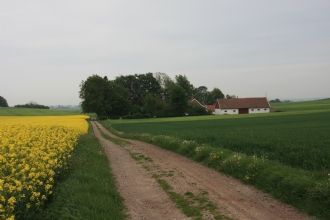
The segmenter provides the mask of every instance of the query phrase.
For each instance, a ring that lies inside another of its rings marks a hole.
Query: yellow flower
[[[14,206],[16,202],[16,201],[15,197],[11,197],[8,199],[8,203],[10,206]]]
[[[15,218],[13,214],[12,216],[11,216],[5,219],[8,220],[15,220]]]
[[[48,116],[18,117],[10,116],[8,117],[0,116],[0,215],[0,219],[15,219],[15,214],[16,204],[23,204],[27,209],[39,206],[52,194],[52,190],[55,183],[54,177],[64,169],[76,145],[80,135],[87,133],[88,128],[88,124],[85,119],[88,117],[79,115],[80,116]]]

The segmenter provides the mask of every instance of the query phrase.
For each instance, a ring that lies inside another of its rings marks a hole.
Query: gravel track
[[[178,209],[165,192],[161,189],[156,181],[133,159],[131,157],[128,151],[104,138],[93,121],[92,125],[95,136],[103,147],[107,156],[113,173],[115,177],[118,189],[122,197],[130,219],[135,220],[159,220],[163,219],[168,220],[176,220],[187,219],[187,217]]]

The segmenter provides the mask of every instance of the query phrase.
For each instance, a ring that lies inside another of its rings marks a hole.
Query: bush
[[[188,115],[193,116],[203,115],[207,115],[210,114],[206,109],[200,106],[192,105],[190,106],[189,106],[187,111]]]

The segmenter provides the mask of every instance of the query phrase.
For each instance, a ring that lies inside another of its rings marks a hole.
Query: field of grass
[[[187,117],[163,119],[119,120],[109,120],[102,123],[109,128],[123,132],[127,136],[133,137],[148,141],[185,155],[244,181],[272,194],[276,197],[312,214],[325,219],[330,217],[326,207],[330,205],[330,103],[330,99],[326,100],[294,103],[281,103],[272,106],[276,109],[284,112],[276,112],[268,114],[252,115]]]
[[[147,133],[157,135],[168,135],[187,140],[194,140],[201,144],[205,143],[215,147],[220,147],[252,155],[262,156],[272,160],[275,160],[290,166],[318,172],[330,173],[330,100],[327,101],[322,101],[300,103],[282,104],[276,106],[280,109],[290,109],[290,112],[242,116],[206,116],[198,117],[198,120],[194,117],[177,118],[177,121],[173,121],[175,117],[166,122],[166,119],[148,119],[131,121],[123,120],[108,121],[115,129],[129,133]],[[300,111],[304,111],[304,108],[311,109],[314,103],[323,107],[328,105],[328,109],[324,108],[322,112],[314,112],[315,108],[302,114]],[[293,109],[300,109],[295,115]]]
[[[310,114],[324,112],[330,112],[330,99],[326,99],[324,100],[312,101],[300,102],[278,103],[272,104],[272,111],[276,111],[278,112],[273,112],[269,114],[257,114],[235,115],[211,115],[195,116],[191,117],[187,116],[181,117],[156,118],[150,119],[151,118],[143,119],[131,119],[111,120],[111,124],[115,125],[118,124],[122,125],[123,124],[146,123],[165,122],[174,122],[197,121],[213,120],[224,119],[234,119],[251,118],[278,117],[296,115],[306,114]]]
[[[60,176],[54,192],[54,196],[48,203],[46,207],[28,216],[21,216],[19,219],[92,219],[109,219],[109,218],[118,220],[125,219],[125,214],[123,202],[116,188],[113,177],[109,168],[107,159],[101,147],[94,136],[91,127],[88,134],[81,137],[69,164],[69,168],[64,174]]]
[[[21,108],[7,107],[9,108],[0,107],[0,116],[37,116],[35,115],[42,116],[47,116],[66,115],[75,115],[80,114],[80,111],[76,110],[62,109],[39,109],[25,108]]]
[[[329,110],[330,108],[330,99],[323,99],[321,100],[309,101],[297,102],[291,103],[293,102],[276,103],[272,104],[272,107],[277,110],[282,111],[301,111],[320,110]]]

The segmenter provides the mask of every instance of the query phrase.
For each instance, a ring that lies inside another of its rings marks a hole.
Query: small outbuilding
[[[215,105],[215,109],[213,113],[216,114],[243,114],[264,113],[269,113],[270,111],[270,105],[266,97],[262,97],[258,98],[242,98],[222,99],[218,99]]]

